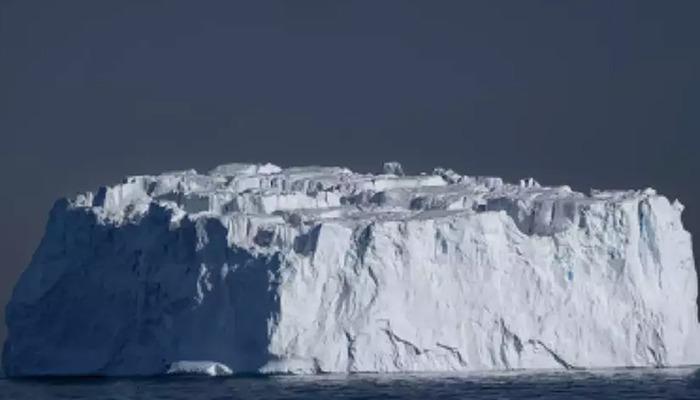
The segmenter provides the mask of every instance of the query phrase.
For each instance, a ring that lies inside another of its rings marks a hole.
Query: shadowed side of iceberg
[[[255,372],[268,361],[267,344],[270,327],[279,313],[279,302],[275,295],[274,278],[279,269],[279,258],[274,255],[255,256],[245,250],[229,246],[226,239],[227,229],[216,218],[193,222],[186,218],[174,227],[170,226],[171,211],[154,205],[138,224],[113,225],[97,223],[95,215],[58,202],[51,215],[46,234],[30,265],[21,278],[7,310],[9,333],[3,356],[3,364],[9,376],[78,375],[151,375],[165,373],[169,365],[180,360],[209,360],[225,364],[237,372]]]

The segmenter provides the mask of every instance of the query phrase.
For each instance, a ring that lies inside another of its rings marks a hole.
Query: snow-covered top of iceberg
[[[118,185],[101,187],[96,193],[81,193],[69,202],[69,207],[91,209],[101,220],[117,225],[137,221],[152,206],[157,205],[173,211],[173,222],[186,215],[191,219],[245,215],[270,225],[287,224],[294,226],[312,225],[325,221],[354,225],[368,221],[387,220],[431,219],[458,214],[502,211],[511,216],[520,230],[527,235],[550,235],[582,222],[582,211],[594,204],[636,201],[657,195],[653,189],[638,191],[591,191],[589,195],[574,191],[568,186],[542,186],[530,177],[516,184],[508,183],[497,177],[476,177],[459,174],[450,169],[436,168],[430,173],[404,176],[401,164],[388,161],[380,174],[356,173],[346,168],[313,166],[284,168],[271,164],[245,164],[237,163],[221,165],[204,174],[191,170],[168,172],[157,175],[128,176]],[[683,206],[677,202],[673,204],[680,213]]]

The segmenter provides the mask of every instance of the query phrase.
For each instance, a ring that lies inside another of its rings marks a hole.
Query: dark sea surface
[[[537,398],[568,399],[700,399],[700,368],[680,368],[676,369],[624,369],[588,371],[479,373],[456,375],[406,374],[243,377],[218,378],[196,377],[168,377],[149,379],[112,379],[96,378],[84,379],[0,380],[0,399],[24,400],[59,399],[160,399],[164,400],[177,399],[362,399],[532,399]]]

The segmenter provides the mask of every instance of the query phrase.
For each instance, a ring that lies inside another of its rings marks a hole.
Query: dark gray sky
[[[116,181],[126,175],[192,167],[203,169],[231,161],[270,161],[281,164],[343,164],[357,170],[379,170],[382,160],[397,159],[412,173],[442,165],[469,174],[495,174],[514,179],[532,175],[545,184],[570,183],[575,189],[653,187],[686,203],[685,222],[691,231],[700,234],[699,142],[700,122],[700,1],[346,1],[342,2],[124,1],[53,1],[1,0],[0,7],[0,206],[3,211],[0,235],[0,303],[5,304],[14,283],[40,239],[49,209],[55,198]]]

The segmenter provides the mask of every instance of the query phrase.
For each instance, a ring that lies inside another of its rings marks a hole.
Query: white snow
[[[456,371],[500,369],[686,365],[700,363],[696,302],[697,288],[690,235],[681,224],[682,205],[650,190],[574,192],[568,186],[546,187],[529,178],[512,185],[494,177],[470,177],[442,168],[416,176],[406,176],[398,162],[385,163],[382,175],[360,174],[338,167],[300,167],[283,169],[271,164],[227,164],[202,175],[193,170],[129,177],[121,183],[55,203],[42,242],[17,285],[7,311],[8,338],[2,360],[7,373],[14,376],[67,374],[146,375],[185,371],[287,373],[386,371]]]

